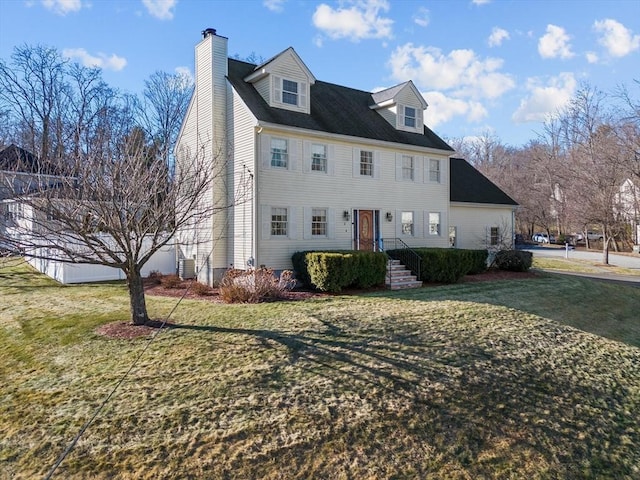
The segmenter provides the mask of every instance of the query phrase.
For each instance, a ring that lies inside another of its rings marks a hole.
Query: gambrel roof
[[[465,160],[460,158],[450,158],[450,202],[457,202],[505,205],[517,206],[519,204],[509,196],[490,180],[477,170]]]
[[[310,114],[271,107],[261,96],[251,83],[247,83],[244,79],[255,71],[257,65],[233,59],[228,59],[228,80],[258,121],[328,133],[383,141],[448,151],[454,151],[449,145],[425,125],[423,135],[396,129],[377,112],[369,107],[375,103],[372,93],[316,80],[310,91],[311,105]]]

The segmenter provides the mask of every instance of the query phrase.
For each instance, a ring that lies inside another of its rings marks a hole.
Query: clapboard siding
[[[505,238],[511,238],[512,232],[503,232],[505,228],[511,229],[512,221],[512,208],[507,206],[501,207],[492,205],[478,204],[472,204],[466,205],[459,203],[453,203],[450,208],[450,225],[456,227],[456,234],[457,248],[486,248],[488,245],[488,230],[492,227],[498,227],[501,231],[501,235]]]

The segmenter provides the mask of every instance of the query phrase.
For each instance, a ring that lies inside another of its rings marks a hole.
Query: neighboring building
[[[412,247],[450,247],[450,228],[455,232],[455,246],[481,249],[491,244],[492,228],[513,233],[513,202],[468,164],[460,167],[457,160],[449,162],[454,150],[424,124],[425,101],[411,80],[375,94],[317,80],[293,48],[288,48],[260,66],[228,58],[227,39],[208,28],[195,49],[195,90],[177,142],[175,154],[178,162],[190,155],[204,155],[220,173],[206,200],[222,207],[208,222],[181,232],[177,241],[182,259],[195,260],[199,280],[211,283],[232,265],[237,268],[264,265],[277,270],[291,268],[291,256],[296,251],[316,249],[378,250],[398,238]],[[466,184],[462,191],[451,185],[453,173]]]
[[[620,213],[625,222],[629,224],[633,243],[636,246],[640,245],[640,188],[630,179],[626,179],[621,186],[618,201],[620,208]]]

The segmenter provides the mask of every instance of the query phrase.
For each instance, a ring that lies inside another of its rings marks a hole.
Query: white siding
[[[395,221],[388,222],[385,217],[387,211],[414,211],[416,236],[403,239],[412,246],[448,246],[447,227],[449,188],[448,184],[434,184],[419,182],[405,182],[399,188],[396,179],[396,155],[403,152],[400,145],[398,149],[355,143],[349,143],[331,138],[324,140],[265,129],[258,137],[275,136],[300,144],[307,142],[324,143],[331,145],[328,162],[334,162],[335,168],[334,175],[322,175],[299,168],[295,170],[261,169],[259,173],[257,205],[296,207],[295,219],[297,226],[296,239],[270,239],[260,240],[257,255],[258,264],[263,264],[276,269],[291,268],[291,255],[296,251],[314,249],[351,249],[353,245],[353,209],[379,210],[382,238],[401,237]],[[309,207],[326,208],[331,212],[332,238],[305,238],[305,225],[304,210]],[[375,167],[378,171],[378,179],[354,176],[354,150],[361,149],[375,151]],[[438,211],[442,214],[442,236],[425,238],[423,232],[423,212]],[[415,158],[420,156],[417,151],[403,151]],[[351,217],[348,222],[343,219],[344,210],[349,212]],[[449,165],[444,154],[441,158],[443,168]],[[303,148],[298,153],[298,162],[302,162]],[[265,208],[264,213],[258,212],[261,217],[267,214]]]
[[[512,208],[508,206],[497,206],[477,204],[469,204],[455,203],[451,205],[450,214],[450,220],[449,224],[456,227],[457,231],[457,248],[469,249],[488,248],[488,243],[487,232],[490,227],[499,227],[501,234],[504,238],[511,238],[513,230],[512,217]]]

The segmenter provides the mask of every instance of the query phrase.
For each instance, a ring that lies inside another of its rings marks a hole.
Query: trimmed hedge
[[[487,264],[488,250],[473,250],[442,248],[415,248],[413,249],[421,258],[421,270],[419,279],[425,282],[446,283],[457,283],[465,274],[475,274],[483,272],[487,269]],[[386,252],[393,258],[397,258],[402,257],[404,251],[400,250],[393,250]]]
[[[297,279],[307,287],[312,287],[323,291],[338,292],[347,287],[367,288],[384,283],[386,274],[386,264],[387,258],[385,254],[380,252],[356,251],[305,251],[293,253],[292,260]]]
[[[496,267],[501,270],[520,272],[526,272],[531,268],[533,255],[531,252],[519,250],[504,250],[496,253],[495,262]]]

